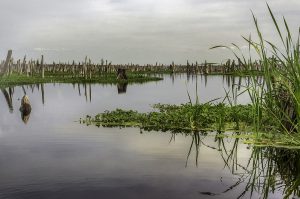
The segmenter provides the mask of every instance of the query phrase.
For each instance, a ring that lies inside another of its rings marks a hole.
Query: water
[[[3,90],[0,99],[0,173],[0,198],[16,199],[55,198],[187,198],[237,198],[246,190],[244,198],[249,198],[251,194],[251,189],[247,188],[250,177],[256,167],[246,165],[256,149],[243,143],[239,139],[229,138],[217,138],[215,133],[196,133],[191,135],[156,132],[142,132],[135,128],[100,128],[80,125],[77,121],[86,114],[93,115],[106,110],[113,110],[117,108],[132,109],[145,112],[152,110],[151,104],[160,103],[182,104],[188,101],[187,89],[194,100],[196,95],[195,82],[198,81],[198,95],[202,103],[218,98],[222,101],[226,91],[240,92],[237,83],[246,84],[247,79],[234,79],[235,83],[221,76],[198,77],[188,78],[183,75],[174,77],[165,75],[163,81],[144,84],[122,85],[105,85],[95,84],[91,85],[51,84],[19,87]],[[32,106],[32,113],[24,119],[19,112],[20,100],[24,94],[24,89],[29,96]],[[283,189],[277,189],[270,194],[270,198],[282,198]],[[235,102],[245,104],[249,102],[249,97],[243,93]],[[258,198],[263,192],[254,190],[251,198]],[[256,154],[265,154],[268,150],[260,149]],[[280,168],[280,161],[275,161],[274,168]],[[288,154],[286,152],[272,151],[268,153]],[[291,172],[287,175],[297,174],[297,170]],[[299,153],[294,152],[296,161]],[[261,186],[256,183],[256,187]]]

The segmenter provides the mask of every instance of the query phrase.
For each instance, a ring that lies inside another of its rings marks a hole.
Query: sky
[[[242,39],[242,35],[247,37],[251,35],[255,39],[256,32],[252,17],[251,9],[259,21],[259,25],[266,39],[277,42],[278,38],[266,6],[266,1],[257,0],[151,0],[0,0],[0,59],[4,59],[8,49],[12,49],[15,60],[21,58],[25,55],[29,58],[37,59],[43,54],[47,62],[83,61],[86,55],[94,62],[99,62],[102,58],[117,63],[124,64],[128,63],[147,64],[161,63],[169,64],[173,61],[181,64],[187,61],[193,62],[197,61],[200,63],[206,60],[210,62],[220,62],[233,57],[230,51],[223,49],[209,50],[216,45],[224,45],[231,46],[233,42],[246,51],[247,43]],[[300,11],[300,0],[269,0],[268,2],[275,15],[281,22],[284,15],[294,35],[298,34]]]

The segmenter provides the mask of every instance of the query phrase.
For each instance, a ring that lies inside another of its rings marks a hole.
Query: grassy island
[[[0,79],[0,87],[3,88],[12,86],[23,85],[43,83],[107,83],[111,84],[122,83],[142,83],[152,81],[158,81],[163,79],[159,77],[154,77],[149,75],[137,74],[130,73],[127,75],[128,79],[122,79],[118,80],[116,74],[112,73],[99,76],[94,76],[91,78],[86,78],[82,76],[74,76],[66,74],[56,74],[46,73],[43,79],[40,75],[29,76],[29,77],[25,75],[15,74],[5,76],[1,78]]]

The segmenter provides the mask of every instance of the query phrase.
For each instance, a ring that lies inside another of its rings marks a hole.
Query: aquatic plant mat
[[[128,79],[121,80],[117,80],[117,77],[115,73],[110,73],[99,76],[94,76],[91,78],[87,78],[80,76],[73,76],[69,74],[59,73],[46,73],[44,78],[43,78],[39,76],[28,76],[24,75],[14,74],[7,76],[1,77],[0,80],[0,88],[5,88],[10,86],[25,85],[29,84],[46,83],[111,83],[109,84],[118,83],[142,83],[152,81],[159,81],[163,79],[161,78],[143,74],[138,74],[130,73],[127,75]]]
[[[203,132],[220,132],[219,136],[231,136],[223,132],[240,132],[239,137],[245,138],[245,142],[262,146],[277,146],[284,147],[291,146],[295,147],[300,145],[298,141],[300,138],[296,137],[292,134],[283,134],[279,132],[274,132],[273,129],[276,129],[276,123],[267,114],[263,113],[263,120],[264,128],[259,130],[259,132],[255,132],[254,120],[255,108],[251,105],[239,105],[231,106],[223,103],[215,104],[208,103],[204,104],[189,104],[175,105],[157,104],[153,105],[154,111],[146,113],[141,113],[136,111],[117,109],[113,111],[106,111],[93,117],[88,115],[84,118],[80,118],[80,123],[87,125],[92,125],[106,127],[137,127],[143,130],[150,131],[170,131],[174,133],[188,133],[200,131]]]

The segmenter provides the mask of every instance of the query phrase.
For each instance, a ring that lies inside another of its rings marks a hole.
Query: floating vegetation
[[[208,103],[204,104],[188,104],[176,105],[156,104],[152,107],[156,110],[148,113],[141,113],[136,111],[117,109],[113,111],[106,111],[93,117],[88,115],[84,118],[80,118],[80,123],[87,125],[92,125],[106,127],[137,127],[146,131],[160,131],[164,132],[169,131],[175,133],[208,132],[223,132],[216,137],[228,137],[244,139],[245,143],[262,147],[269,146],[287,148],[299,148],[300,142],[300,136],[296,135],[288,135],[280,133],[274,131],[282,125],[278,123],[269,116],[267,112],[262,112],[263,123],[264,125],[259,130],[259,132],[253,133],[255,129],[255,106],[249,105],[227,105],[223,103],[215,104]],[[243,134],[229,134],[224,132],[239,132]]]
[[[93,124],[97,126],[112,127],[138,127],[145,130],[170,131],[174,132],[191,131],[225,131],[229,130],[240,131],[247,131],[251,130],[252,118],[253,118],[251,105],[243,105],[229,106],[222,103],[214,105],[209,103],[192,105],[188,103],[189,104],[175,105],[156,104],[154,107],[157,111],[146,113],[140,113],[136,111],[117,109],[113,111],[109,111],[99,114],[94,117],[88,116],[85,118],[80,120],[80,122],[89,125]]]

